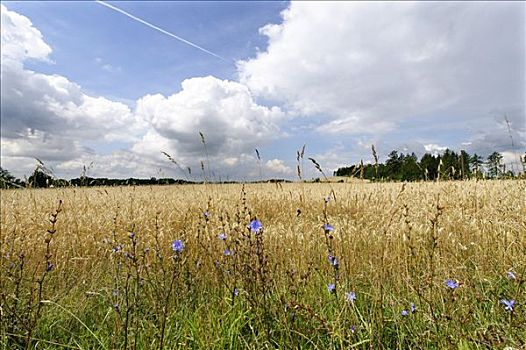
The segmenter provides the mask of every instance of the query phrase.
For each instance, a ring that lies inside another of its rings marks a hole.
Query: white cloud
[[[260,96],[271,100],[284,102],[293,113],[308,116],[326,116],[326,123],[316,128],[321,132],[353,133],[357,132],[384,133],[408,120],[417,119],[420,124],[428,113],[436,124],[441,121],[435,116],[450,109],[460,110],[463,117],[476,121],[494,107],[508,110],[513,104],[524,103],[524,3],[349,2],[292,2],[289,8],[282,13],[283,23],[264,26],[260,32],[268,37],[268,48],[252,59],[238,62],[240,80]]]
[[[111,64],[106,62],[103,58],[99,57],[95,57],[94,60],[94,61],[97,65],[101,67],[101,69],[109,73],[118,73],[122,72],[122,68],[119,66],[115,66]]]
[[[510,170],[516,172],[522,172],[523,170],[521,161],[521,157],[525,156],[526,152],[509,151],[508,151],[501,152],[502,156],[503,156],[502,163],[507,165],[506,166],[506,171]]]
[[[80,154],[91,153],[84,143],[90,141],[102,144],[118,140],[128,142],[137,141],[144,124],[126,105],[100,97],[89,96],[83,92],[80,86],[59,75],[47,75],[33,72],[16,65],[2,65],[1,70],[2,85],[1,96],[2,130],[1,128],[2,157],[35,157],[57,161],[77,158]]]
[[[440,153],[444,151],[449,147],[445,146],[440,146],[436,144],[425,144],[424,147],[425,151],[430,153],[434,155],[438,155]]]
[[[35,164],[35,157],[47,162],[56,163],[94,156],[94,151],[84,144],[89,141],[101,144],[114,141],[132,142],[139,139],[145,124],[124,104],[101,97],[87,95],[79,85],[62,76],[37,73],[25,68],[23,63],[30,58],[49,62],[48,56],[52,50],[28,18],[9,10],[1,4],[2,15],[1,42],[2,61],[1,70],[2,87],[1,92],[1,104],[2,126],[1,130],[2,162],[6,166],[15,166],[13,172],[20,173],[21,169],[27,170]]]
[[[150,134],[134,147],[135,151],[150,150],[148,145],[160,144],[181,155],[188,158],[203,155],[204,149],[200,139],[199,132],[204,133],[208,155],[212,157],[226,157],[238,154],[252,152],[253,148],[269,140],[276,138],[279,134],[277,123],[285,116],[278,107],[269,108],[256,103],[247,87],[237,82],[222,80],[210,76],[188,79],[182,82],[182,91],[167,97],[159,94],[155,95],[148,95],[138,100],[136,111],[137,115],[149,122],[153,129],[150,133],[155,133],[155,138]],[[159,141],[160,136],[164,141]]]
[[[259,105],[253,98],[249,89],[242,84],[209,76],[188,79],[182,82],[182,90],[170,96],[157,95],[147,95],[139,99],[134,110],[122,103],[85,93],[81,86],[63,76],[37,73],[24,68],[24,61],[28,58],[46,59],[51,49],[44,41],[41,33],[33,27],[30,20],[7,9],[2,4],[2,21],[6,23],[2,28],[2,59],[9,58],[10,64],[2,65],[2,129],[1,133],[2,162],[18,169],[26,169],[35,164],[34,156],[73,176],[77,176],[85,163],[96,162],[92,172],[100,176],[117,175],[122,177],[151,175],[153,169],[170,171],[173,166],[160,151],[167,151],[184,167],[199,168],[200,162],[208,157],[213,173],[224,173],[228,168],[230,174],[242,171],[247,176],[252,176],[255,160],[247,156],[256,147],[279,136],[278,124],[286,115],[278,108]],[[116,141],[130,145],[128,150],[114,151],[109,154],[100,154],[85,145],[92,144],[102,149],[107,144]],[[99,56],[94,61],[103,69],[107,63]],[[206,153],[200,140],[199,131],[206,136]]]
[[[339,145],[315,156],[327,173],[350,160],[370,159],[370,143],[375,143],[378,149],[389,149],[398,142],[382,136],[394,131],[400,124],[425,123],[431,129],[443,113],[465,117],[460,125],[470,127],[471,137],[463,137],[468,151],[486,155],[491,150],[503,151],[507,160],[512,150],[504,123],[495,123],[495,115],[508,114],[516,149],[526,147],[524,119],[524,34],[523,3],[339,3],[293,3],[283,14],[283,23],[266,25],[261,31],[269,40],[268,48],[252,59],[238,62],[239,81],[221,80],[211,76],[191,78],[182,82],[181,90],[170,95],[146,95],[138,100],[134,109],[112,99],[87,93],[80,85],[63,76],[37,73],[23,66],[29,59],[50,62],[51,48],[28,18],[8,10],[2,3],[2,92],[2,116],[1,147],[2,165],[16,173],[27,172],[35,163],[33,157],[41,158],[68,176],[78,176],[83,165],[94,162],[92,175],[117,177],[166,175],[177,177],[183,176],[159,151],[169,152],[183,167],[191,166],[199,179],[199,164],[207,158],[198,132],[205,134],[208,156],[214,176],[243,179],[258,178],[259,170],[253,154],[255,148],[286,134],[279,127],[291,116],[296,116],[295,127],[303,133],[312,130],[320,134],[369,134],[365,140],[351,140],[352,150]],[[263,164],[266,177],[290,175],[294,172],[282,159],[272,159]],[[438,136],[424,141],[403,140],[405,145],[439,151],[447,141]],[[93,61],[103,70],[117,72],[121,69],[96,56]],[[283,103],[283,108],[260,105],[260,98]],[[300,121],[302,116],[315,116],[308,125]],[[113,142],[125,145],[118,151],[108,145]]]
[[[380,120],[371,122],[370,124],[364,124],[359,117],[343,117],[326,123],[316,127],[316,131],[328,134],[351,134],[374,133],[383,134],[394,129],[395,125],[393,122]]]
[[[238,163],[239,159],[235,157],[228,157],[223,160],[223,161],[225,164],[231,167],[236,165]]]
[[[44,41],[41,32],[33,26],[31,21],[26,17],[9,10],[2,4],[0,5],[1,19],[1,53],[2,65],[17,62],[21,62],[27,59],[48,60],[48,56],[52,51],[51,47]]]
[[[289,166],[285,165],[284,161],[279,159],[271,159],[273,160],[268,160],[265,164],[265,168],[271,171],[276,174],[281,174],[288,175],[292,174],[292,170]]]

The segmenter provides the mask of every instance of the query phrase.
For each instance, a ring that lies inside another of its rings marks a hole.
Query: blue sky
[[[210,155],[215,171],[231,178],[247,179],[259,177],[253,148],[260,149],[265,176],[294,178],[296,150],[307,144],[307,156],[316,158],[329,173],[344,164],[371,160],[370,146],[374,143],[383,157],[393,149],[415,153],[438,152],[448,147],[486,155],[495,150],[502,152],[507,162],[513,162],[526,149],[525,104],[524,3],[377,3],[201,2],[107,2],[125,11],[227,59],[221,60],[95,2],[2,2],[2,7],[2,166],[19,176],[30,173],[37,157],[53,167],[58,176],[77,177],[83,166],[93,162],[90,175],[124,177],[181,176],[159,151],[169,152],[183,165],[197,168],[205,155],[197,132],[202,131],[209,141]],[[503,117],[510,119],[515,146],[511,146]],[[306,176],[315,176],[315,170],[309,168]]]
[[[93,1],[89,2],[3,2],[10,9],[27,16],[42,33],[46,42],[54,49],[50,57],[54,65],[33,61],[26,67],[45,73],[52,74],[57,72],[80,84],[88,92],[133,101],[148,93],[170,94],[179,89],[181,81],[189,77],[213,75],[221,79],[234,79],[236,75],[235,60],[242,59],[255,55],[257,48],[266,49],[266,39],[258,34],[258,29],[268,23],[280,21],[280,12],[288,5],[283,2],[114,2],[116,6],[164,29],[177,34],[232,60],[232,62],[225,62],[136,22]]]

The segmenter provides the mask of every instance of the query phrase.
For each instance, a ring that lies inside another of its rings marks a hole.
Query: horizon
[[[92,163],[88,176],[102,178],[183,178],[183,174],[162,152],[168,152],[182,169],[189,167],[198,174],[202,163],[231,181],[257,181],[262,170],[267,178],[295,179],[296,151],[306,145],[306,156],[316,159],[328,175],[340,167],[372,160],[371,145],[375,146],[382,163],[391,151],[438,154],[448,148],[455,151],[465,150],[486,157],[493,151],[500,152],[511,167],[526,150],[525,92],[525,24],[526,6],[525,2],[422,3],[215,2],[25,2],[1,1],[1,61],[1,166],[19,178],[33,173],[36,158],[53,168],[58,178],[75,178]],[[315,168],[307,166],[305,178],[319,177]]]

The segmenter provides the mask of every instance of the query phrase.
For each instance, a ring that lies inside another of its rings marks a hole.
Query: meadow
[[[0,349],[428,349],[518,349],[526,347],[526,180],[474,180],[418,183],[374,183],[210,184],[167,186],[34,189],[1,190]]]

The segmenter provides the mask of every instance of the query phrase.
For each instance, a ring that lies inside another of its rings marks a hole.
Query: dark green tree
[[[53,182],[53,178],[49,175],[42,171],[38,169],[36,169],[33,173],[28,179],[28,182],[31,187],[38,188],[49,187]]]
[[[460,170],[459,157],[457,153],[447,148],[441,156],[442,164],[441,170],[442,174],[441,173],[441,178],[448,179],[460,179]]]
[[[422,157],[420,161],[420,168],[421,166],[423,173],[424,171],[424,179],[429,180],[436,180],[438,176],[438,174],[439,158],[428,153],[425,153]]]
[[[402,160],[397,151],[393,149],[393,151],[389,153],[388,158],[386,162],[387,177],[393,179],[400,179],[400,172],[402,164]]]
[[[489,176],[494,178],[499,176],[502,172],[501,164],[503,157],[500,153],[496,151],[489,155],[487,159],[488,171]]]
[[[480,176],[482,172],[482,165],[484,164],[483,159],[483,157],[475,153],[470,159],[470,164],[472,172],[475,174],[475,177],[480,177]]]
[[[401,180],[406,181],[413,181],[421,179],[423,177],[420,165],[418,163],[418,159],[415,153],[413,153],[410,155],[408,154],[404,156],[402,153],[402,158],[403,158],[400,171],[400,176]]]
[[[470,178],[471,176],[470,163],[471,156],[465,150],[461,150],[459,158],[461,177],[463,179]]]
[[[16,178],[7,170],[0,167],[0,188],[4,189],[9,188],[16,186]]]

